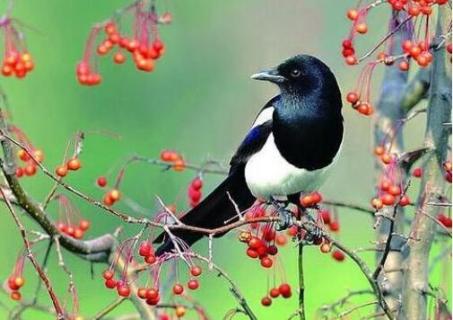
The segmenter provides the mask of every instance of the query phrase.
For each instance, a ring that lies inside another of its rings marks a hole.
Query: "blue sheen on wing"
[[[244,140],[243,144],[251,144],[260,139],[261,131],[260,126],[252,128],[249,132]]]

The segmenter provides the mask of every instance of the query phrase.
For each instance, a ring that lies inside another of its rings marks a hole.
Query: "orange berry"
[[[347,15],[348,19],[352,20],[353,21],[357,19],[358,17],[358,11],[354,9],[351,9],[347,11]]]
[[[186,165],[184,160],[183,159],[179,159],[175,161],[173,165],[173,169],[176,171],[183,171],[185,169]]]
[[[113,59],[115,63],[120,64],[124,63],[126,59],[126,57],[120,52],[118,52],[114,54]]]
[[[386,149],[382,146],[376,146],[374,150],[375,155],[380,156],[384,154],[385,150]]]
[[[81,164],[79,159],[78,158],[74,158],[69,161],[68,160],[67,166],[69,170],[75,171],[81,168]]]
[[[22,297],[20,292],[16,291],[12,291],[10,295],[11,299],[17,301],[21,300]]]
[[[110,191],[109,195],[111,199],[115,202],[119,200],[121,198],[121,194],[118,189],[114,189]]]
[[[371,202],[372,207],[377,210],[380,210],[383,206],[382,200],[378,198],[373,198]]]
[[[331,247],[330,243],[324,243],[320,246],[320,250],[322,253],[326,253],[330,252],[331,248]]]
[[[43,150],[36,149],[38,150],[34,150],[33,155],[33,156],[37,162],[42,162],[44,159],[44,155],[42,151]]]
[[[56,175],[60,177],[65,177],[67,175],[68,171],[68,167],[65,165],[60,165],[62,166],[58,166],[55,171]]]
[[[175,315],[179,318],[180,318],[184,316],[186,312],[186,308],[182,306],[177,306],[175,310]]]
[[[358,33],[363,34],[367,33],[368,29],[368,28],[366,23],[360,23],[356,25],[355,29]]]
[[[31,176],[35,175],[37,170],[35,165],[34,164],[30,164],[28,165],[24,168],[24,172],[26,174],[24,175]]]
[[[17,155],[20,160],[24,161],[28,161],[30,158],[29,154],[23,149],[19,149],[21,150],[18,150]]]

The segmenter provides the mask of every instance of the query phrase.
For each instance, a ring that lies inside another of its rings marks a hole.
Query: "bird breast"
[[[247,185],[255,197],[268,200],[271,196],[276,197],[286,196],[302,192],[311,192],[316,190],[320,187],[334,163],[336,159],[330,165],[320,169],[310,171],[302,168],[298,168],[291,164],[283,158],[275,144],[272,132],[268,138],[262,149],[251,157],[248,161],[245,167],[245,177]]]

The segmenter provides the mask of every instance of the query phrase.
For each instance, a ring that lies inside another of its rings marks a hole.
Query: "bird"
[[[237,216],[237,210],[243,211],[251,207],[257,199],[264,201],[282,201],[288,203],[297,203],[301,193],[317,191],[327,177],[338,158],[343,140],[343,125],[341,92],[335,76],[328,66],[318,58],[305,54],[299,54],[283,61],[278,66],[252,75],[252,79],[271,82],[277,86],[280,93],[269,100],[259,112],[244,139],[231,159],[229,172],[227,176],[206,198],[180,218],[180,222],[186,225],[210,229],[224,226],[227,221],[233,221]],[[183,229],[173,229],[172,234],[181,239],[190,246],[203,237],[203,234]],[[161,244],[154,253],[159,256],[174,249],[174,243],[164,231],[153,242]]]

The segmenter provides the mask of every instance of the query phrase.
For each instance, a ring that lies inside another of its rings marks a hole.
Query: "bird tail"
[[[230,172],[229,176],[211,193],[198,205],[191,210],[180,219],[183,224],[190,226],[195,226],[203,228],[211,229],[224,226],[225,222],[237,215],[235,207],[228,195],[228,193],[241,211],[245,210],[254,204],[255,198],[248,188],[245,179],[243,167]],[[171,232],[177,237],[185,242],[189,247],[204,236],[203,234],[187,230],[176,230]],[[170,251],[174,248],[173,242],[169,238],[164,231],[154,240],[154,244],[164,242],[156,251],[155,255],[159,256]],[[224,234],[219,234],[215,236],[221,236]]]

